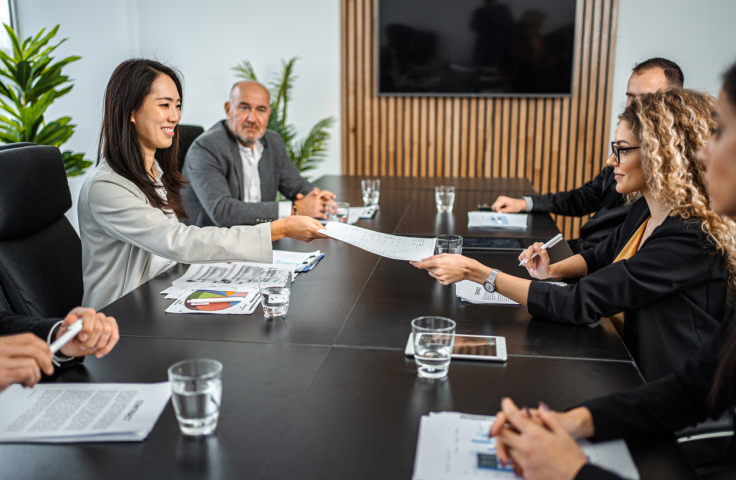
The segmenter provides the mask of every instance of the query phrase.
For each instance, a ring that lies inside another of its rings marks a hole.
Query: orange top
[[[651,217],[650,215],[635,232],[621,251],[617,256],[613,263],[630,258],[637,252],[643,235],[649,220]],[[624,319],[624,312],[620,312],[609,317],[609,318],[621,337],[623,337]]]
[[[616,258],[613,263],[623,260],[631,258],[638,250],[640,242],[646,228],[648,221],[651,217],[650,215],[643,223],[632,236]]]

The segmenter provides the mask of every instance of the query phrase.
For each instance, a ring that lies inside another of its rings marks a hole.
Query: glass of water
[[[328,218],[328,221],[337,221],[337,205],[335,202],[331,202],[325,205],[325,213]]]
[[[380,189],[381,183],[380,179],[364,179],[366,180],[361,180],[362,194],[364,206],[378,205],[380,196]]]
[[[439,235],[436,240],[436,254],[448,253],[451,254],[462,254],[463,237],[456,235]]]
[[[453,320],[447,318],[427,316],[417,318],[412,321],[413,342],[416,362],[419,376],[425,378],[444,378],[447,374],[451,360],[456,324]]]
[[[337,210],[335,217],[336,217],[336,221],[343,223],[347,223],[350,209],[350,204],[345,202],[336,202]]]
[[[259,289],[264,315],[264,317],[274,317],[283,316],[287,314],[289,306],[292,272],[288,270],[282,269],[268,268],[261,271],[258,278],[259,284]]]
[[[215,431],[218,423],[222,392],[222,382],[221,377],[223,366],[219,361],[207,359],[193,359],[179,362],[168,368],[168,375],[172,392],[172,401],[181,432],[185,435],[195,437],[209,435]]]
[[[454,203],[455,195],[455,186],[435,186],[435,196],[437,211],[441,213],[448,212],[452,212]]]

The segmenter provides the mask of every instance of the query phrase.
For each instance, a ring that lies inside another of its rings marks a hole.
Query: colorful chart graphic
[[[246,292],[220,291],[210,290],[197,290],[188,296],[185,301],[185,305],[188,309],[198,311],[204,311],[208,312],[224,310],[237,305],[242,302],[233,301],[235,302],[215,303],[204,305],[192,305],[190,300],[194,299],[223,298],[230,297],[238,297],[240,298],[247,297],[253,293]]]

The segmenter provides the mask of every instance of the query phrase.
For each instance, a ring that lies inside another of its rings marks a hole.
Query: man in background
[[[505,213],[532,212],[548,212],[568,216],[582,216],[596,212],[581,228],[580,238],[569,242],[574,253],[579,253],[592,247],[603,240],[624,221],[628,210],[622,195],[616,191],[616,185],[612,167],[606,166],[599,175],[581,187],[570,191],[514,198],[499,196],[492,206],[494,211]],[[672,61],[661,58],[652,58],[635,66],[627,86],[627,105],[640,95],[657,91],[683,87],[684,77],[680,67]]]
[[[325,218],[325,205],[334,199],[335,195],[328,191],[321,191],[302,177],[288,155],[282,138],[278,133],[266,130],[271,112],[269,91],[256,81],[242,81],[232,87],[229,100],[225,104],[226,119],[216,124],[196,139],[188,151],[182,173],[191,183],[182,190],[184,205],[189,217],[188,223],[200,227],[209,226],[228,227],[268,222],[294,214]],[[277,192],[281,192],[289,201],[275,202]]]

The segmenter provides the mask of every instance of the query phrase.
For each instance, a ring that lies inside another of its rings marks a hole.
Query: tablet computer
[[[521,251],[526,248],[520,239],[514,238],[475,237],[463,237],[463,250],[492,250]]]
[[[488,361],[498,361],[502,362],[507,361],[507,354],[505,337],[495,336],[467,335],[460,335],[456,334],[454,340],[453,351],[451,355],[452,358]],[[413,358],[414,354],[413,332],[409,337],[404,354]]]

